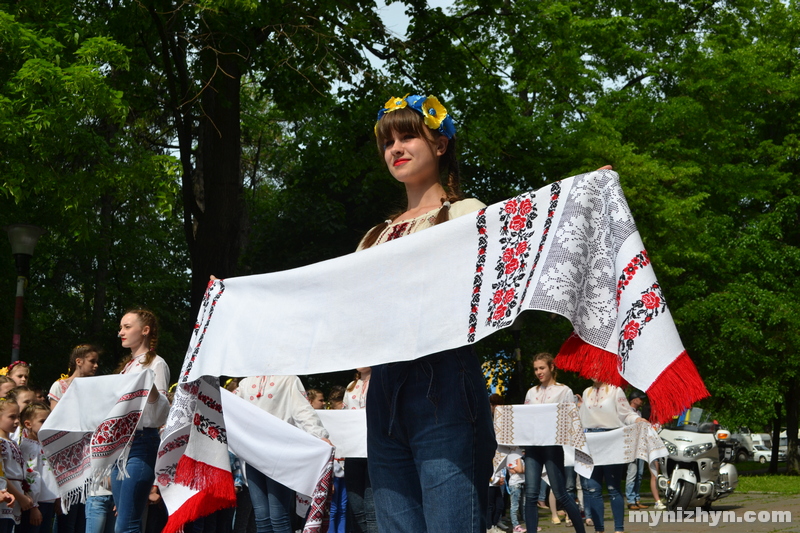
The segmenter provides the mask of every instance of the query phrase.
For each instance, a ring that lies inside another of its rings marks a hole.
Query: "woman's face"
[[[445,153],[447,146],[447,137],[442,137],[434,141],[425,137],[419,137],[413,134],[404,134],[393,132],[392,137],[387,139],[384,149],[384,159],[390,173],[399,181],[407,185],[420,184],[429,181],[438,182],[439,157]]]
[[[98,368],[99,356],[96,352],[89,352],[85,357],[76,359],[76,368],[80,373],[81,376],[94,376],[96,373]]]
[[[548,383],[552,378],[552,367],[545,361],[540,359],[533,362],[533,367],[535,375],[539,379],[540,383]]]
[[[136,349],[143,344],[150,330],[149,326],[143,326],[140,317],[134,313],[128,313],[121,318],[120,325],[119,336],[123,348]]]
[[[27,384],[30,372],[29,367],[21,365],[17,365],[10,371],[9,377],[14,380],[17,386],[23,386]]]

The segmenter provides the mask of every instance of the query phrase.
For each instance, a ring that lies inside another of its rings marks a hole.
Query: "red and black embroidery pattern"
[[[531,251],[529,241],[534,233],[533,222],[538,216],[537,209],[531,194],[527,193],[509,200],[502,205],[499,218],[502,225],[499,233],[502,252],[495,266],[497,281],[492,284],[493,294],[492,298],[488,303],[486,324],[495,327],[502,327],[500,323],[512,316],[512,312],[519,303],[517,293],[527,270],[527,261]]]
[[[91,455],[95,458],[107,457],[126,445],[132,437],[141,415],[141,411],[133,411],[121,417],[108,419],[102,422],[92,436],[91,443]]]
[[[121,403],[123,402],[132,400],[143,397],[148,395],[150,391],[149,389],[142,389],[128,393],[127,393],[120,397],[117,403]]]
[[[469,319],[469,324],[468,343],[474,342],[475,338],[477,323],[477,316],[479,308],[480,296],[483,280],[483,273],[486,260],[486,250],[488,242],[486,224],[485,207],[478,212],[476,219],[476,225],[478,233],[478,255],[476,263],[476,270],[473,283],[473,289]]]
[[[549,231],[552,225],[556,210],[558,206],[561,190],[560,182],[556,182],[551,185],[551,191],[550,203],[548,209],[547,217],[544,223],[542,234],[535,258],[529,273],[524,292],[520,302],[524,300],[532,278],[540,259],[549,234]]]
[[[634,257],[623,270],[617,282],[616,301],[617,307],[619,306],[621,295],[626,286],[628,285],[636,273],[638,269],[648,266],[650,264],[650,260],[646,250],[643,250]]]
[[[196,430],[200,433],[207,436],[212,439],[222,443],[227,444],[226,432],[225,428],[215,423],[208,418],[198,413],[194,413],[194,425]]]
[[[180,378],[180,382],[186,382],[191,369],[200,349],[204,337],[213,314],[216,304],[225,290],[225,285],[223,280],[210,281],[203,300],[202,307],[203,312],[202,327],[200,321],[195,323],[193,336],[197,336],[197,340],[192,351],[191,355],[186,362]],[[210,292],[215,283],[219,284],[219,289],[212,299],[210,296]]]
[[[159,449],[158,454],[159,458],[163,456],[173,450],[184,446],[188,445],[189,437],[188,433],[183,435],[181,435],[169,442]]]
[[[53,473],[59,486],[62,486],[72,480],[81,477],[86,469],[90,468],[90,455],[89,450],[92,434],[88,431],[81,440],[54,453],[50,457],[50,462]]]
[[[621,358],[623,371],[628,358],[636,340],[642,333],[643,328],[661,313],[666,312],[666,304],[659,283],[654,283],[642,293],[641,297],[633,303],[627,312],[619,334],[619,353]]]

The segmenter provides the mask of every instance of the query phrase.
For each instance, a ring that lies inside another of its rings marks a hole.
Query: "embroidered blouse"
[[[307,400],[304,387],[298,376],[282,376],[271,375],[267,376],[248,377],[241,380],[235,394],[273,415],[319,438],[329,438],[329,434],[322,424],[316,412]]]
[[[369,387],[369,380],[365,381],[360,379],[355,382],[355,386],[350,390],[345,390],[343,401],[343,409],[366,409],[366,400]],[[352,381],[346,389],[350,389],[350,385],[354,385]]]
[[[547,404],[567,402],[574,402],[574,394],[570,387],[559,383],[555,383],[545,387],[541,385],[531,387],[528,391],[524,403],[527,404]]]
[[[0,459],[2,459],[3,467],[8,484],[12,484],[21,492],[27,492],[23,490],[24,472],[24,466],[22,454],[16,443],[4,438],[0,438]],[[0,518],[13,519],[16,524],[20,524],[21,510],[19,503],[15,502],[11,508],[6,503],[0,503]]]
[[[60,379],[54,382],[49,391],[48,398],[53,401],[60,401],[66,391],[71,383],[71,381],[66,379]]]
[[[639,417],[632,409],[622,390],[618,387],[608,384],[602,384],[598,387],[589,387],[584,392],[580,412],[581,422],[584,428],[607,428],[612,429],[634,424]]]
[[[142,427],[147,428],[157,428],[163,426],[166,422],[169,409],[169,402],[167,398],[167,392],[169,385],[170,373],[168,365],[162,357],[156,355],[148,366],[143,365],[147,354],[141,354],[131,358],[120,374],[126,374],[142,372],[148,369],[153,370],[155,375],[154,380],[154,385],[159,392],[159,397],[156,402],[152,402],[148,399],[146,406],[142,414]]]
[[[434,226],[436,218],[441,208],[437,208],[433,210],[412,219],[408,219],[391,223],[383,230],[375,242],[376,245],[408,235]],[[451,220],[459,217],[479,210],[487,206],[478,200],[473,198],[469,198],[452,203],[449,215]],[[363,238],[361,242],[356,250],[362,250]]]

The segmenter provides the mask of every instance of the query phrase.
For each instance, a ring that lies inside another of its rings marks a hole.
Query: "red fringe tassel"
[[[693,403],[710,396],[694,364],[685,350],[663,371],[646,392],[651,405],[651,416],[650,421],[663,424],[690,407]]]
[[[620,387],[626,387],[627,383],[619,373],[619,359],[618,355],[589,344],[582,340],[577,334],[573,333],[563,344],[555,360],[556,367],[567,371],[575,372],[588,379],[593,379]]]
[[[167,524],[161,533],[176,533],[182,530],[183,526],[187,523],[222,509],[236,506],[236,497],[232,473],[228,470],[224,470],[199,462],[184,455],[180,460],[177,468],[175,482],[201,491],[187,500],[173,513],[169,517]]]

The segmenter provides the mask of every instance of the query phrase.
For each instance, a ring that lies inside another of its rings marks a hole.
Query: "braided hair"
[[[149,327],[149,332],[147,336],[149,343],[143,364],[146,367],[150,365],[156,356],[159,329],[158,324],[158,319],[152,311],[142,308],[127,310],[126,314],[135,314],[139,319],[142,327]],[[124,357],[116,370],[117,373],[121,373],[132,357],[132,353]]]
[[[89,344],[82,344],[74,347],[70,355],[69,364],[67,374],[68,376],[72,376],[75,372],[77,368],[77,359],[86,359],[90,353],[95,353],[101,356],[102,349],[95,345]]]
[[[409,108],[403,108],[384,115],[376,126],[376,136],[378,152],[382,155],[388,140],[396,133],[400,135],[408,134],[419,138],[426,139],[433,146],[438,138],[444,135],[439,132],[431,130],[425,124],[421,114]],[[441,197],[442,207],[437,214],[434,224],[439,224],[449,220],[449,204],[463,199],[460,184],[459,166],[456,155],[456,138],[454,135],[448,142],[446,151],[439,159],[439,180],[445,191],[445,197]],[[380,235],[403,211],[392,214],[389,219],[371,229],[362,240],[361,248],[368,248],[374,245]]]

